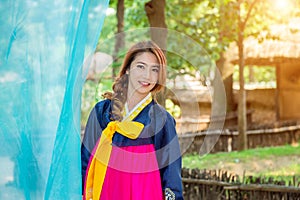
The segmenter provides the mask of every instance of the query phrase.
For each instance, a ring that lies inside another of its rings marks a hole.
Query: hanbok
[[[175,127],[175,121],[171,115],[154,101],[150,94],[131,110],[125,109],[123,121],[141,123],[143,127],[135,139],[131,139],[115,129],[112,137],[111,148],[109,151],[109,157],[104,170],[103,177],[99,194],[92,197],[92,199],[109,200],[119,199],[122,200],[152,200],[173,199],[183,199],[182,195],[181,174],[181,157],[179,145]],[[92,161],[96,159],[96,151],[100,151],[99,146],[100,140],[107,128],[111,123],[111,100],[106,99],[96,104],[89,117],[81,147],[82,163],[82,171],[84,195],[86,199],[90,198],[84,193],[93,192],[98,184],[99,173],[95,173],[91,166]],[[94,181],[94,183],[89,182]]]

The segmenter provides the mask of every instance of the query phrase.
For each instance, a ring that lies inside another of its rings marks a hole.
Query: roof
[[[171,99],[175,104],[183,103],[198,102],[211,102],[212,100],[212,91],[211,91],[209,86],[204,86],[202,82],[201,83],[199,75],[197,72],[194,77],[188,74],[175,76],[175,79],[170,80],[166,81],[168,82],[167,86],[168,90],[167,94],[167,98]]]
[[[257,38],[251,37],[244,39],[245,65],[274,65],[282,63],[300,63],[300,18],[292,18],[289,24],[284,24],[274,25],[270,27],[270,32],[262,32],[259,36],[259,38],[267,38],[260,41]],[[238,64],[238,48],[236,43],[232,43],[227,51],[226,56],[232,64]]]

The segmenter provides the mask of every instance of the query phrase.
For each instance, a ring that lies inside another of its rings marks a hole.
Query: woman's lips
[[[139,81],[139,83],[143,86],[149,86],[151,84],[149,82]]]

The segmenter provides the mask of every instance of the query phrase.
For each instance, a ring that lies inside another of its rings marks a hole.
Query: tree
[[[238,149],[240,150],[244,149],[244,150],[248,148],[248,143],[246,129],[247,131],[247,125],[246,106],[246,95],[244,87],[244,47],[243,43],[244,39],[244,34],[245,28],[252,11],[254,6],[257,2],[259,0],[254,0],[250,5],[249,9],[247,12],[246,16],[243,20],[242,18],[241,11],[241,5],[243,2],[243,0],[238,0],[239,15],[238,16],[238,40],[237,45],[238,43],[239,64],[239,82],[240,90],[239,88],[238,118],[238,133],[239,131],[238,138],[239,138]]]
[[[147,15],[150,26],[150,31],[151,39],[165,52],[166,52],[167,46],[166,42],[167,40],[167,26],[165,22],[165,7],[166,3],[165,0],[151,0],[145,4],[145,8],[146,14]],[[160,94],[157,95],[157,99],[160,104],[165,107],[165,94],[158,93]]]
[[[227,108],[231,111],[235,109],[232,94],[232,75],[226,75],[233,72],[227,72],[225,67],[224,69],[225,60],[223,53],[228,46],[230,42],[235,41],[236,37],[236,28],[234,28],[237,20],[236,14],[235,3],[231,1],[221,0],[205,0],[200,2],[190,1],[176,1],[173,5],[169,5],[168,22],[170,27],[186,34],[193,38],[196,41],[206,50],[212,61],[215,61],[218,68],[223,77],[227,96]],[[210,68],[201,67],[201,79],[205,86],[205,81],[209,80]],[[187,65],[186,70],[178,69],[179,73],[187,73],[196,74]],[[198,59],[202,59],[203,55],[198,55]]]
[[[166,4],[165,0],[151,0],[145,4],[145,9],[148,20],[150,25],[150,29],[151,39],[156,43],[164,50],[166,50],[167,32],[167,26],[165,20],[165,8]],[[154,29],[156,28],[162,28],[160,29]]]
[[[239,135],[238,139],[239,143],[238,148],[239,150],[248,149],[248,142],[246,130],[247,130],[246,105],[246,95],[244,87],[245,80],[244,79],[244,69],[245,65],[244,54],[244,38],[251,35],[257,37],[261,37],[260,33],[264,30],[268,30],[269,25],[275,22],[284,21],[284,18],[281,18],[280,15],[274,15],[274,10],[270,9],[272,8],[273,1],[247,0],[238,0],[238,38],[237,42],[239,59],[238,63],[239,67],[239,82],[240,90],[239,88],[238,107],[238,129]],[[259,38],[260,40],[264,40],[266,38]]]
[[[269,8],[272,2],[255,0],[216,0],[212,1],[204,0],[196,4],[194,1],[177,1],[178,5],[175,9],[182,12],[172,18],[175,22],[175,26],[177,30],[183,31],[202,44],[208,51],[212,59],[216,61],[217,65],[222,73],[225,61],[223,53],[230,42],[236,42],[239,48],[239,76],[240,86],[238,106],[239,149],[247,149],[247,138],[246,131],[247,127],[246,114],[246,99],[244,87],[244,65],[243,42],[244,38],[250,35],[257,37],[262,30],[266,30],[271,23],[270,22],[278,20],[277,16],[272,13]],[[224,80],[227,96],[227,103],[229,110],[234,109],[232,94],[232,75],[230,75]]]
[[[115,62],[118,58],[118,53],[120,50],[120,49],[124,48],[125,44],[124,26],[124,8],[125,10],[124,4],[124,0],[118,0],[117,5],[117,10],[116,14],[117,20],[117,35],[116,39],[114,52],[113,59]],[[114,79],[116,76],[116,67],[112,67],[112,78]]]

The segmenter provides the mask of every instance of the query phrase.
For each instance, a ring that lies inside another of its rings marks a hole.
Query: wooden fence
[[[262,177],[254,177],[250,176],[241,178],[237,175],[229,174],[228,172],[219,170],[219,171],[214,170],[212,171],[208,170],[190,169],[183,168],[182,171],[184,194],[184,198],[188,200],[300,200],[300,182],[299,177],[294,176],[290,181],[278,180],[271,177],[266,178]]]
[[[192,153],[197,152],[201,149],[207,153],[222,152],[229,152],[237,149],[238,140],[237,142],[238,135],[237,131],[224,130],[220,131],[215,130],[213,131],[203,131],[195,133],[188,133],[179,135],[179,140],[181,148],[184,153]],[[247,130],[248,142],[248,148],[266,147],[283,145],[297,143],[300,139],[300,125],[296,125],[292,126],[276,128],[272,128],[257,130]]]

